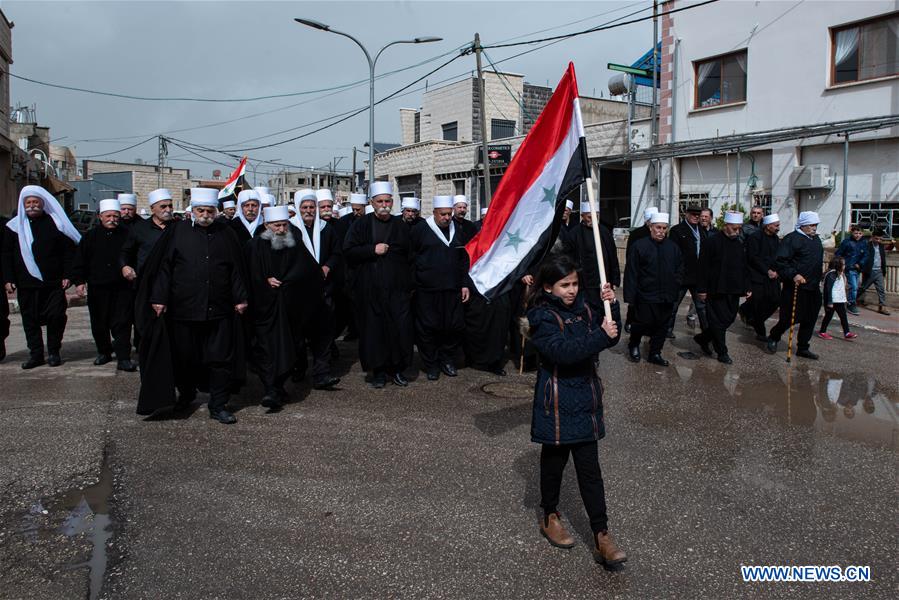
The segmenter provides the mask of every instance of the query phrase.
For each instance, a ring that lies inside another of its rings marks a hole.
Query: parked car
[[[98,217],[96,211],[76,210],[69,217],[71,222],[80,233],[83,233],[87,231],[98,222]]]

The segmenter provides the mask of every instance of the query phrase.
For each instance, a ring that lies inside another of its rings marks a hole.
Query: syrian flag
[[[470,276],[477,290],[489,300],[506,292],[535,264],[540,261],[552,246],[560,229],[567,195],[585,181],[587,165],[585,136],[578,100],[578,91],[573,62],[568,68],[548,103],[519,148],[497,187],[481,230],[466,246],[470,261]]]
[[[228,179],[224,187],[220,191],[217,199],[222,200],[232,195],[236,196],[238,183],[244,176],[246,167],[247,157],[244,156],[237,168]]]

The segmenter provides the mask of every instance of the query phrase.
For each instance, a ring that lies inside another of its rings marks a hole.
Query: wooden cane
[[[786,362],[791,362],[792,345],[795,321],[795,316],[799,284],[794,282],[794,289],[792,299],[791,319],[790,324]]]
[[[585,181],[592,222],[592,228],[600,279],[600,295],[607,282],[600,232],[600,227],[598,217],[598,210],[596,204],[592,178],[587,178]],[[603,300],[606,321],[612,322],[612,316],[611,303],[607,300]]]

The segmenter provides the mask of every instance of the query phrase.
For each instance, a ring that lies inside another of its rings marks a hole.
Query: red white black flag
[[[580,111],[576,78],[573,63],[569,63],[568,68],[541,114],[522,143],[498,185],[480,232],[465,246],[470,259],[470,276],[477,290],[489,300],[505,292],[535,264],[541,260],[554,242],[560,228],[566,197],[586,179],[587,166],[585,136]]]
[[[243,158],[235,171],[231,175],[224,186],[220,191],[218,195],[218,200],[222,200],[232,195],[236,196],[238,192],[237,188],[239,183],[242,183],[241,179],[244,177],[246,167],[247,157],[243,157]]]

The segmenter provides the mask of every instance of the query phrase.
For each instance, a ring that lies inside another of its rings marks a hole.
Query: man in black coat
[[[235,233],[241,246],[247,245],[246,243],[264,230],[261,208],[261,199],[257,191],[253,189],[243,190],[238,194],[238,206],[235,218],[231,219],[230,225]]]
[[[626,260],[629,255],[632,245],[641,239],[650,236],[650,220],[652,215],[658,212],[658,208],[653,206],[645,209],[643,213],[643,224],[630,231],[626,243]],[[632,321],[632,308],[628,305],[628,311],[625,320],[625,331],[629,333]]]
[[[469,240],[477,234],[478,230],[474,222],[466,218],[469,210],[469,203],[466,195],[458,194],[453,197],[453,220],[456,228],[460,230],[465,240]]]
[[[410,303],[411,277],[409,228],[400,217],[391,215],[393,203],[393,191],[391,183],[376,181],[371,184],[371,204],[375,211],[358,219],[349,230],[343,248],[345,259],[352,268],[354,276],[354,303],[358,306],[359,326],[359,353],[362,369],[372,372],[371,386],[377,389],[383,388],[390,376],[395,385],[404,387],[409,384],[402,372],[412,363],[413,327]]]
[[[28,185],[20,192],[17,215],[6,224],[2,254],[4,283],[7,293],[17,292],[23,327],[30,356],[21,368],[29,369],[45,364],[43,340],[41,326],[47,325],[47,363],[52,367],[62,365],[60,351],[67,319],[66,313],[67,305],[65,290],[71,285],[76,247],[81,238],[57,200],[41,186]]]
[[[581,272],[581,285],[584,291],[586,300],[596,307],[604,306],[601,297],[601,289],[595,242],[592,224],[592,218],[589,208],[589,203],[585,202],[580,205],[580,222],[567,229],[563,227],[559,235],[564,251],[570,255],[580,266]],[[616,246],[611,231],[600,223],[600,237],[607,281],[615,288],[620,287],[621,277]]]
[[[823,268],[823,246],[816,232],[819,218],[817,213],[810,211],[800,212],[795,230],[783,238],[779,246],[776,262],[778,275],[783,283],[781,298],[779,320],[770,332],[766,346],[767,351],[772,354],[776,352],[778,342],[784,333],[789,329],[793,310],[794,289],[796,290],[795,311],[795,320],[799,327],[796,355],[814,360],[819,357],[809,349],[822,301],[820,286]]]
[[[728,212],[725,216],[725,225],[720,235],[713,236],[704,243],[699,258],[699,277],[696,284],[697,298],[706,303],[707,327],[693,338],[707,356],[711,355],[710,342],[714,347],[718,361],[727,364],[733,364],[726,343],[726,332],[736,317],[741,295],[751,297],[751,287],[744,243],[740,236],[743,223],[743,214],[738,212]]]
[[[642,238],[633,244],[627,258],[624,283],[625,301],[632,306],[634,315],[631,327],[631,335],[628,347],[630,361],[637,362],[641,361],[640,344],[642,336],[650,337],[650,354],[647,361],[660,366],[668,366],[669,362],[661,356],[670,315],[679,291],[683,274],[683,261],[681,252],[677,245],[667,237],[669,215],[665,213],[656,213],[651,216],[650,237]]]
[[[153,276],[149,301],[157,318],[166,313],[170,329],[172,363],[180,406],[192,402],[199,386],[208,381],[210,417],[224,424],[236,423],[236,418],[226,409],[232,382],[232,373],[242,350],[233,315],[244,313],[249,305],[240,246],[230,226],[215,222],[218,204],[217,189],[195,188],[191,190],[192,218],[176,223],[163,248],[158,271]],[[144,366],[142,351],[142,371]]]
[[[118,370],[132,372],[138,369],[131,360],[131,334],[133,318],[134,298],[131,283],[122,276],[118,263],[122,247],[128,236],[128,229],[120,225],[119,200],[100,200],[98,212],[100,223],[85,233],[79,245],[75,266],[75,281],[79,295],[83,297],[87,285],[87,303],[89,311],[91,330],[98,354],[93,364],[101,365],[111,362],[113,351],[116,356]]]
[[[879,307],[878,312],[885,315],[891,314],[886,308],[885,284],[884,280],[887,273],[887,255],[883,243],[884,230],[876,227],[872,232],[865,261],[862,265],[863,282],[858,291],[857,297],[860,304],[864,304],[864,293],[873,284],[878,294]]]
[[[750,272],[752,292],[751,302],[744,302],[740,308],[740,312],[755,331],[757,340],[767,342],[766,321],[777,309],[780,303],[780,284],[776,267],[776,259],[780,240],[778,236],[780,225],[778,214],[764,216],[761,229],[745,239],[747,259]]]
[[[438,379],[441,371],[449,377],[456,377],[455,359],[465,331],[465,322],[463,304],[469,301],[468,258],[462,242],[462,232],[457,229],[453,220],[452,199],[447,196],[435,196],[433,203],[433,216],[413,226],[410,232],[415,284],[414,307],[415,330],[417,345],[428,379],[434,381]]]
[[[667,329],[667,338],[675,338],[673,331],[679,306],[689,290],[696,313],[699,318],[701,327],[707,327],[704,301],[698,298],[696,286],[700,278],[699,267],[699,258],[702,245],[706,242],[707,234],[700,224],[701,207],[692,203],[686,207],[684,218],[679,224],[672,227],[669,232],[669,238],[678,245],[682,253],[684,264],[684,274],[677,300],[674,305]],[[688,315],[688,321],[692,318]]]
[[[404,222],[411,228],[425,220],[420,216],[421,206],[420,198],[410,197],[402,199],[401,204],[401,216]]]

